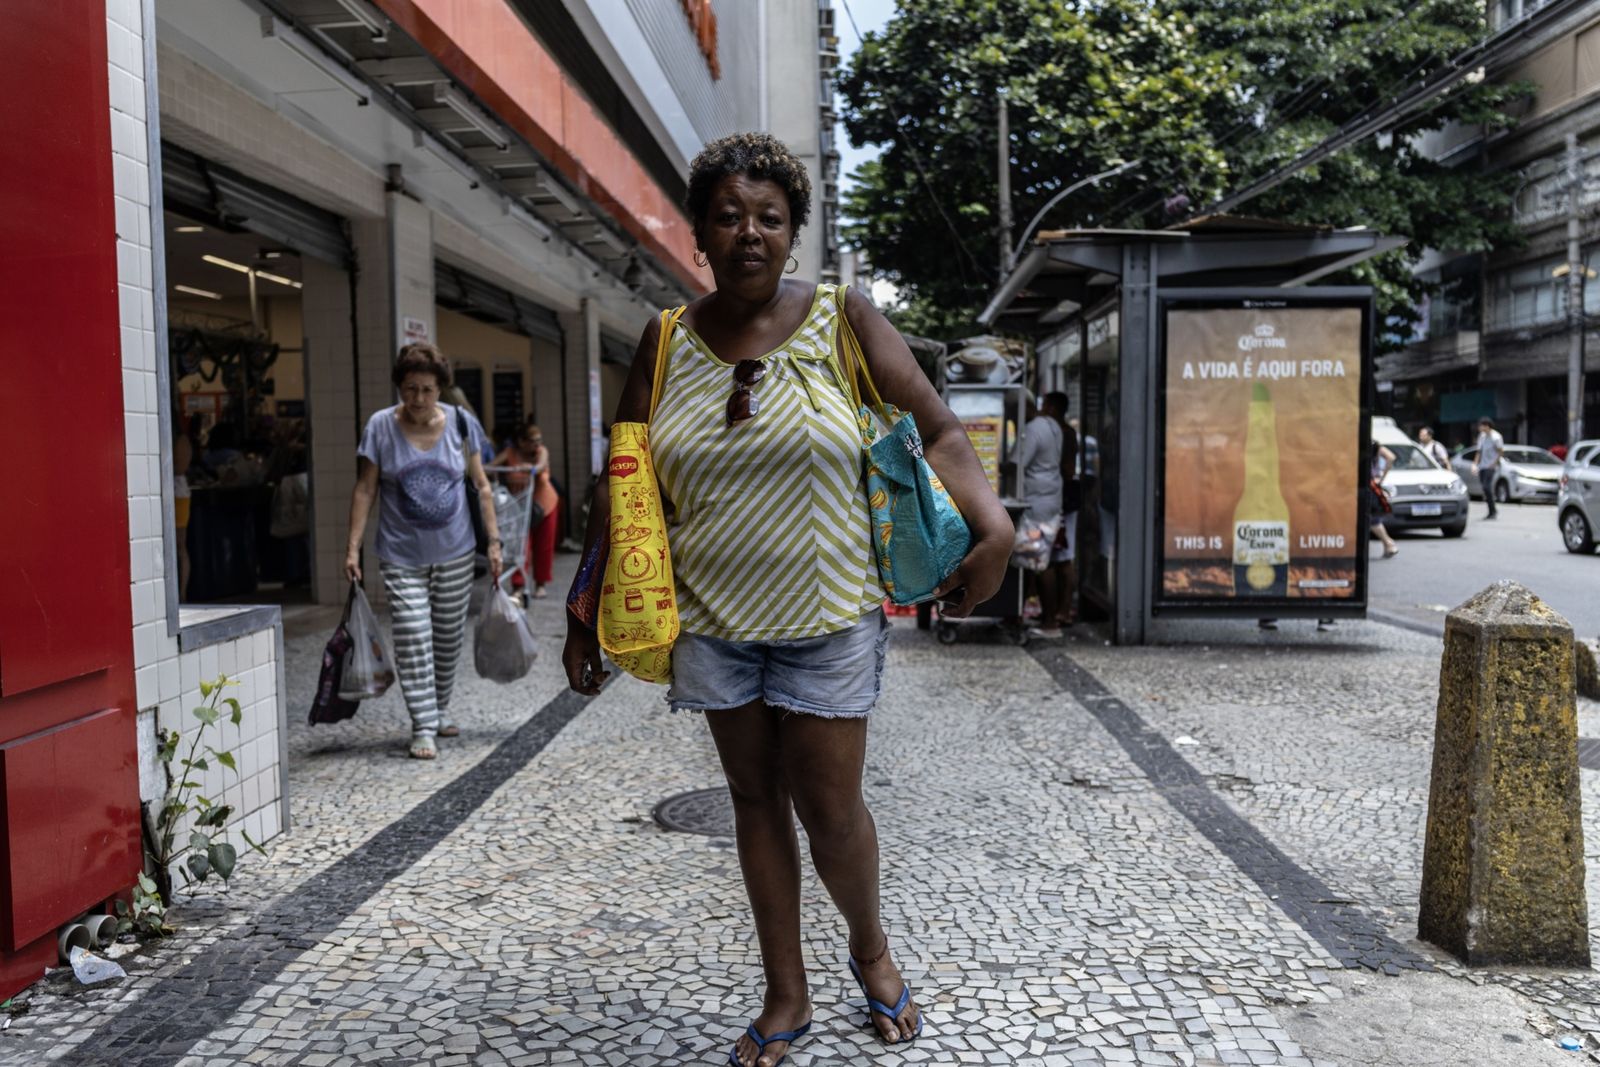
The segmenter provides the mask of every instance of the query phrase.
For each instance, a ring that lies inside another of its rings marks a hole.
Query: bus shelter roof
[[[1049,333],[1114,290],[1120,281],[1128,254],[1150,255],[1158,285],[1165,287],[1297,287],[1406,245],[1407,240],[1359,227],[1343,229],[1237,216],[1212,215],[1161,230],[1085,229],[1040,232],[1031,249],[1013,266],[977,320],[986,327],[1036,336]]]

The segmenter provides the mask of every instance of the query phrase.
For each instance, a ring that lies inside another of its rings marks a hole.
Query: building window
[[[1567,307],[1566,280],[1555,276],[1554,272],[1563,263],[1563,257],[1555,256],[1495,273],[1490,282],[1490,308],[1489,325],[1491,330],[1517,329],[1560,321],[1565,316]]]

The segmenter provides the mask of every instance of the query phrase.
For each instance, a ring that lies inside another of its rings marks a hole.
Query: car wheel
[[[1493,491],[1496,502],[1501,503],[1506,503],[1510,502],[1510,494],[1508,482],[1500,480],[1494,484]]]
[[[1458,538],[1464,535],[1467,528],[1467,522],[1463,521],[1446,525],[1440,527],[1440,531],[1443,537],[1448,538]]]
[[[1563,514],[1560,524],[1565,546],[1569,552],[1580,554],[1588,554],[1593,552],[1595,547],[1593,533],[1587,520],[1580,510],[1573,508]]]

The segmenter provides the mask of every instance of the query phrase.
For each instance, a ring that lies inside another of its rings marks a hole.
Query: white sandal
[[[437,756],[438,752],[434,736],[414,736],[411,741],[409,749],[410,758],[422,760],[434,760]]]

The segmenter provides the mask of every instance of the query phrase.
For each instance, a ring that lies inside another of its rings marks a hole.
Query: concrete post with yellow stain
[[[1448,615],[1441,671],[1418,927],[1420,936],[1472,964],[1587,966],[1590,962],[1578,764],[1573,633],[1569,624],[1522,585],[1500,580]]]

